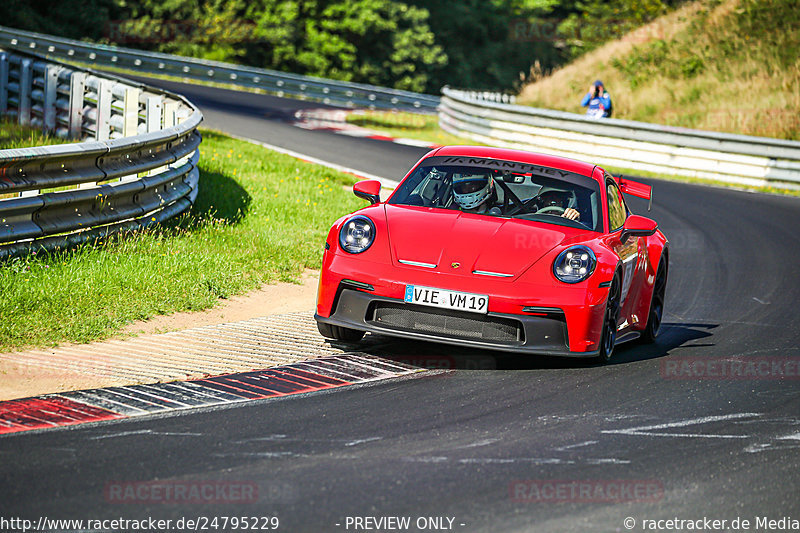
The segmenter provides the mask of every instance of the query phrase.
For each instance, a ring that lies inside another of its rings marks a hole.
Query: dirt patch
[[[116,338],[83,345],[66,344],[55,348],[0,354],[0,401],[57,392],[160,381],[161,378],[152,379],[136,374],[135,369],[146,361],[147,355],[130,349],[129,344],[138,345],[145,341],[156,347],[161,334],[208,326],[244,321],[260,317],[313,310],[315,306],[316,294],[319,272],[308,270],[301,275],[300,284],[280,283],[265,286],[248,294],[221,301],[217,307],[205,311],[177,313],[130,324]],[[110,370],[121,366],[135,370],[127,374]],[[223,373],[203,369],[209,373]],[[183,377],[176,375],[173,379]]]

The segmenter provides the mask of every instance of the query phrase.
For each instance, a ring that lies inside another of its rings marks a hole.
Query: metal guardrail
[[[0,49],[0,113],[24,125],[29,125],[83,142],[28,148],[0,150],[0,259],[31,250],[66,246],[119,231],[151,226],[185,211],[195,200],[198,189],[198,147],[201,141],[197,128],[202,119],[200,111],[183,97],[105,74],[74,68],[33,55],[7,52]]]
[[[31,51],[63,61],[84,63],[100,67],[109,67],[129,69],[143,73],[166,74],[190,79],[215,82],[260,89],[281,97],[285,96],[318,101],[326,104],[374,109],[401,109],[434,112],[441,98],[436,96],[363,84],[344,82],[219,62],[90,43],[19,30],[0,26],[0,48]]]
[[[617,119],[593,119],[583,115],[487,101],[480,94],[445,88],[439,110],[439,121],[442,128],[451,133],[493,145],[537,151],[579,159],[588,159],[613,167],[757,186],[768,186],[786,189],[800,189],[800,142],[679,128]]]

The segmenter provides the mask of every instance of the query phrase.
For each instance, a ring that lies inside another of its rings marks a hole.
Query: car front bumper
[[[345,282],[339,284],[330,315],[326,317],[316,313],[315,318],[318,322],[391,336],[452,344],[464,347],[482,348],[516,353],[587,358],[597,356],[600,350],[570,351],[567,323],[564,312],[557,308],[542,308],[535,314],[510,314],[490,312],[486,315],[408,304],[401,300],[374,294],[368,290],[357,288]]]

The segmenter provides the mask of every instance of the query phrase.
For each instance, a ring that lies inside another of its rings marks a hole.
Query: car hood
[[[436,265],[432,270],[450,273],[469,274],[476,271],[505,275],[504,277],[517,277],[575,231],[565,227],[521,220],[478,215],[454,210],[392,205],[387,204],[385,208],[392,258],[395,264],[412,262]]]

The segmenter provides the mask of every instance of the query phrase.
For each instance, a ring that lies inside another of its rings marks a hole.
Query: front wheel
[[[642,332],[640,339],[643,343],[654,343],[661,327],[663,318],[665,294],[668,267],[666,260],[662,255],[657,271],[653,292],[648,320],[645,328]]]
[[[607,363],[610,361],[613,354],[616,341],[618,319],[619,321],[621,286],[619,277],[615,276],[611,283],[605,309],[601,340],[600,352],[597,358],[600,363]]]
[[[318,329],[321,335],[325,337],[344,342],[357,342],[361,340],[366,333],[363,331],[357,330],[344,327],[327,324],[321,322],[317,322]]]

